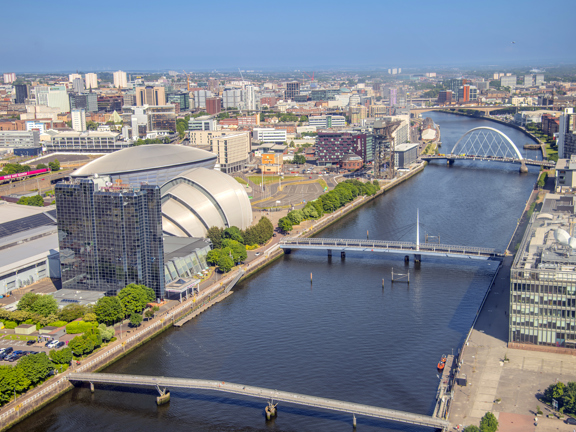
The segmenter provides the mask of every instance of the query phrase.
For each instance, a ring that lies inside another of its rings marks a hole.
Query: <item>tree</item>
[[[218,267],[220,271],[226,273],[230,271],[233,268],[234,264],[233,260],[229,255],[225,254],[221,254],[221,255],[218,262]]]
[[[206,259],[207,263],[214,266],[217,265],[220,258],[221,253],[220,249],[214,249],[210,251],[209,251],[206,257]]]
[[[64,307],[58,314],[59,318],[64,321],[69,322],[73,321],[76,319],[83,317],[86,313],[86,309],[84,306],[77,304],[71,304]]]
[[[101,337],[103,341],[108,341],[112,339],[115,335],[115,329],[112,327],[108,327],[104,324],[100,324],[98,327],[99,332]]]
[[[244,243],[241,232],[239,228],[235,226],[231,226],[233,227],[226,228],[223,233],[223,238],[226,238],[230,239],[235,240],[241,243]]]
[[[130,324],[135,327],[137,327],[141,324],[143,320],[143,316],[141,314],[133,313],[130,317]]]
[[[292,163],[300,165],[301,164],[306,164],[306,157],[302,154],[295,154],[293,158],[293,159]],[[300,148],[299,151],[301,150]]]
[[[53,162],[49,162],[49,168],[53,171],[59,171],[60,169],[60,164],[57,158]]]
[[[58,304],[56,300],[53,296],[49,295],[42,295],[31,305],[30,310],[32,312],[40,315],[46,317],[52,314],[56,314],[58,311]]]
[[[83,321],[88,322],[96,322],[97,320],[97,316],[96,314],[91,312],[92,313],[86,313],[83,318]]]
[[[37,170],[42,169],[47,169],[48,167],[48,166],[42,163],[41,163],[37,165],[36,168]]]
[[[284,217],[280,219],[278,223],[278,228],[279,226],[280,230],[286,233],[291,231],[293,228],[293,226],[289,218],[285,217]]]
[[[39,299],[40,295],[32,292],[27,292],[29,293],[24,294],[20,300],[19,301],[17,306],[18,310],[29,311],[30,311],[33,304]]]
[[[81,336],[76,336],[69,342],[68,347],[72,350],[73,354],[77,356],[78,357],[82,356],[87,349],[88,348],[85,339]]]
[[[0,402],[5,403],[10,401],[15,391],[21,393],[28,389],[31,383],[29,379],[26,376],[22,368],[10,366],[0,366]]]
[[[465,432],[480,432],[480,430],[477,426],[473,425],[471,425],[467,427],[462,431]]]
[[[118,292],[118,297],[121,302],[126,315],[130,315],[141,312],[144,308],[148,302],[148,296],[146,292],[142,289],[140,285],[130,284]]]
[[[223,242],[223,246],[230,249],[232,253],[233,262],[238,263],[243,262],[247,257],[246,246],[234,240],[226,239]]]
[[[86,127],[88,131],[95,131],[97,130],[99,125],[97,122],[91,121],[87,121],[86,123]]]
[[[114,296],[115,297],[103,297],[98,300],[94,309],[99,323],[104,323],[108,325],[112,324],[123,319],[125,315],[123,307],[121,302],[118,297]]]
[[[482,418],[480,422],[480,429],[479,427],[480,432],[496,432],[498,429],[498,422],[495,416],[491,412],[487,412]]]
[[[54,368],[53,364],[45,353],[40,353],[26,356],[20,359],[16,367],[21,369],[28,380],[33,384],[35,384],[45,379]]]
[[[51,350],[49,354],[50,359],[55,363],[58,364],[68,364],[72,361],[73,355],[72,350],[69,346],[60,350]]]
[[[21,197],[17,202],[18,203],[16,204],[42,207],[44,205],[44,201],[40,195],[35,195],[33,196],[29,196],[31,197],[25,196]]]
[[[210,228],[209,227],[207,234],[207,238],[211,241],[214,248],[217,249],[221,248],[221,245],[223,234],[224,229],[214,226]]]

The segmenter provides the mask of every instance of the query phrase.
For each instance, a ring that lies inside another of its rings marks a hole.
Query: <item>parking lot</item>
[[[27,340],[18,340],[0,339],[0,349],[10,347],[12,347],[14,351],[20,350],[23,351],[33,351],[39,353],[44,352],[48,355],[51,349],[46,347],[45,348],[46,341],[40,342],[36,342],[32,345],[27,345]],[[0,365],[14,364],[16,362],[11,362],[3,360],[0,360]]]

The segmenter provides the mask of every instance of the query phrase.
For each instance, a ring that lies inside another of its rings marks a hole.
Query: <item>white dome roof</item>
[[[152,144],[126,148],[103,156],[85,165],[72,173],[72,177],[89,177],[96,174],[101,175],[108,175],[138,171],[143,171],[188,164],[195,162],[209,161],[211,160],[216,161],[217,157],[216,155],[207,151],[191,147],[178,145],[166,144]]]
[[[183,232],[190,237],[205,237],[208,229],[213,226],[224,228],[234,226],[244,230],[252,224],[252,212],[250,202],[244,187],[232,177],[219,171],[202,168],[194,168],[178,175],[164,184],[161,188],[162,202],[163,230],[171,235],[181,236]]]

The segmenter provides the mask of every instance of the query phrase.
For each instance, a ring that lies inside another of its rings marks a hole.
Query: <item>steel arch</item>
[[[523,160],[524,158],[521,153],[517,147],[507,135],[500,131],[496,129],[489,127],[478,127],[470,130],[465,133],[458,141],[452,150],[452,154],[456,154],[455,151],[462,140],[467,136],[473,132],[480,130],[486,130],[497,133],[499,135],[504,138],[517,155],[519,160]],[[484,155],[487,156],[496,156],[494,155]]]

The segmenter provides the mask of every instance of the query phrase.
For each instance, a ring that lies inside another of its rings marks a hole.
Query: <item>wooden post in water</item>
[[[311,271],[310,276],[310,281],[312,284],[313,278],[313,276]]]

